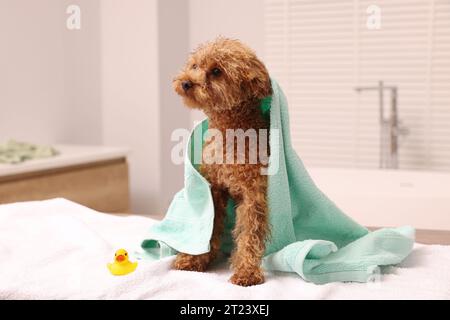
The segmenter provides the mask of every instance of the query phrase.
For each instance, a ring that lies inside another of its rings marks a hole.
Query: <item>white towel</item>
[[[100,213],[64,199],[56,199],[46,201],[17,203],[0,206],[0,299],[450,299],[450,246],[428,246],[416,244],[413,252],[402,264],[374,283],[335,283],[320,285],[305,282],[295,275],[283,273],[267,273],[266,284],[247,288],[235,286],[226,281],[232,275],[226,262],[219,263],[206,273],[179,271],[170,269],[171,258],[155,262],[140,261],[137,270],[131,274],[119,277],[111,275],[105,264],[112,262],[115,250],[122,247],[129,250],[130,254],[138,247],[140,240],[154,220],[137,216],[124,217]]]

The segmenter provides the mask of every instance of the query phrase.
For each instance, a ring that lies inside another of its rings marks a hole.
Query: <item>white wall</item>
[[[129,147],[132,151],[129,159],[132,202],[132,210],[138,214],[164,213],[174,193],[183,186],[183,167],[173,165],[170,159],[170,135],[173,129],[189,127],[189,112],[182,104],[171,88],[171,80],[183,62],[189,50],[189,2],[173,0],[132,0],[128,1],[112,0],[1,0],[0,5],[0,102],[0,143],[10,138],[41,143],[66,143],[120,145]],[[67,8],[71,3],[81,7],[81,29],[71,31],[66,28]]]
[[[227,37],[239,39],[251,47],[261,59],[264,59],[264,13],[263,0],[190,0],[190,9],[189,7],[190,22],[189,26],[190,32],[190,46],[191,50],[195,49],[199,44],[213,39],[220,35]],[[191,115],[191,122],[199,121],[205,117],[202,112],[194,110]]]
[[[65,28],[63,38],[65,50],[64,61],[65,85],[65,97],[68,109],[65,113],[67,121],[64,124],[66,134],[59,138],[64,142],[86,144],[100,144],[102,141],[102,117],[100,87],[100,62],[101,58],[100,45],[100,1],[96,0],[53,0],[63,2],[63,9],[72,4],[76,4],[80,6],[81,10],[82,25],[80,30],[72,31]],[[68,16],[65,14],[64,19]]]
[[[163,0],[158,2],[159,56],[160,126],[161,124],[160,137],[161,144],[160,155],[160,170],[163,175],[161,182],[160,202],[161,208],[160,212],[165,213],[175,193],[182,188],[184,179],[184,165],[174,165],[171,159],[171,150],[174,144],[171,140],[171,135],[174,130],[180,128],[190,128],[190,110],[183,105],[181,99],[174,91],[172,87],[172,80],[184,64],[189,51],[189,2],[177,0]]]
[[[235,1],[211,0],[192,0],[188,1],[170,0],[0,0],[0,125],[0,141],[13,138],[42,143],[69,143],[122,145],[131,147],[130,167],[132,211],[143,214],[164,213],[174,193],[183,186],[183,166],[173,165],[170,158],[171,143],[170,136],[174,128],[191,128],[190,111],[184,107],[171,88],[171,80],[184,63],[189,51],[202,42],[222,35],[241,39],[255,49],[259,55],[263,55],[262,6],[258,0]],[[81,6],[82,30],[71,31],[66,28],[66,8],[70,3]]]
[[[132,152],[129,158],[131,183],[132,209],[134,213],[147,214],[164,214],[168,207],[173,196],[183,186],[183,165],[173,165],[171,159],[171,134],[174,129],[189,127],[189,111],[183,105],[172,89],[172,79],[184,61],[189,49],[188,2],[173,0],[158,1],[154,0],[101,0],[101,87],[103,143],[109,145],[124,145],[131,148]]]
[[[116,0],[101,0],[101,88],[103,139],[105,145],[123,145],[132,148],[132,153],[129,158],[130,170],[132,210],[136,213],[148,214],[159,209],[158,199],[160,192],[161,171],[159,165],[160,133],[159,106],[158,63],[158,35],[157,2],[146,0],[134,0],[130,1]]]
[[[99,76],[95,67],[98,63],[99,56],[98,45],[98,1],[84,0],[75,1],[83,7],[83,25],[80,31],[69,31],[66,27],[66,6],[74,1],[48,0],[31,1],[23,0],[1,0],[0,6],[0,142],[12,138],[45,143],[61,142],[82,143],[99,143],[101,139],[99,93]]]
[[[240,39],[254,49],[258,55],[262,56],[264,48],[264,23],[263,19],[264,9],[262,0],[190,0],[189,14],[190,16],[190,45],[192,50],[199,44],[205,41],[211,40],[220,35],[228,37]]]

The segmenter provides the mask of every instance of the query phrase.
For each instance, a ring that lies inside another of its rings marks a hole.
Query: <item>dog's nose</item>
[[[184,91],[188,91],[191,87],[192,88],[193,85],[191,81],[187,80],[185,82],[184,80],[181,84]]]

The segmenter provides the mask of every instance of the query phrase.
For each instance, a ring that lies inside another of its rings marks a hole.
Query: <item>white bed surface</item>
[[[116,249],[124,247],[131,253],[137,248],[153,220],[137,216],[122,217],[99,213],[64,199],[55,199],[46,201],[0,205],[0,299],[450,299],[450,246],[428,246],[416,244],[413,252],[401,265],[391,268],[390,273],[382,276],[379,282],[367,284],[353,283],[334,283],[323,285],[316,285],[303,281],[298,275],[282,273],[267,273],[266,284],[247,288],[234,286],[227,281],[232,274],[225,262],[219,263],[206,273],[187,272],[170,270],[171,257],[157,262],[141,261],[135,273],[120,277],[111,276],[105,264],[111,262]]]

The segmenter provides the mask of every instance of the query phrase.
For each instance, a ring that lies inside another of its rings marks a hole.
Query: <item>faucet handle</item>
[[[397,136],[406,136],[410,134],[410,129],[404,125],[403,125],[401,120],[398,120],[398,123],[396,128],[396,132],[395,132]]]
[[[399,121],[396,127],[392,128],[393,130],[394,135],[400,139],[399,144],[403,139],[400,138],[410,135],[410,129],[407,127],[401,124],[401,121]]]
[[[410,129],[404,126],[402,126],[397,129],[397,135],[401,136],[405,136],[409,135],[410,131]]]

